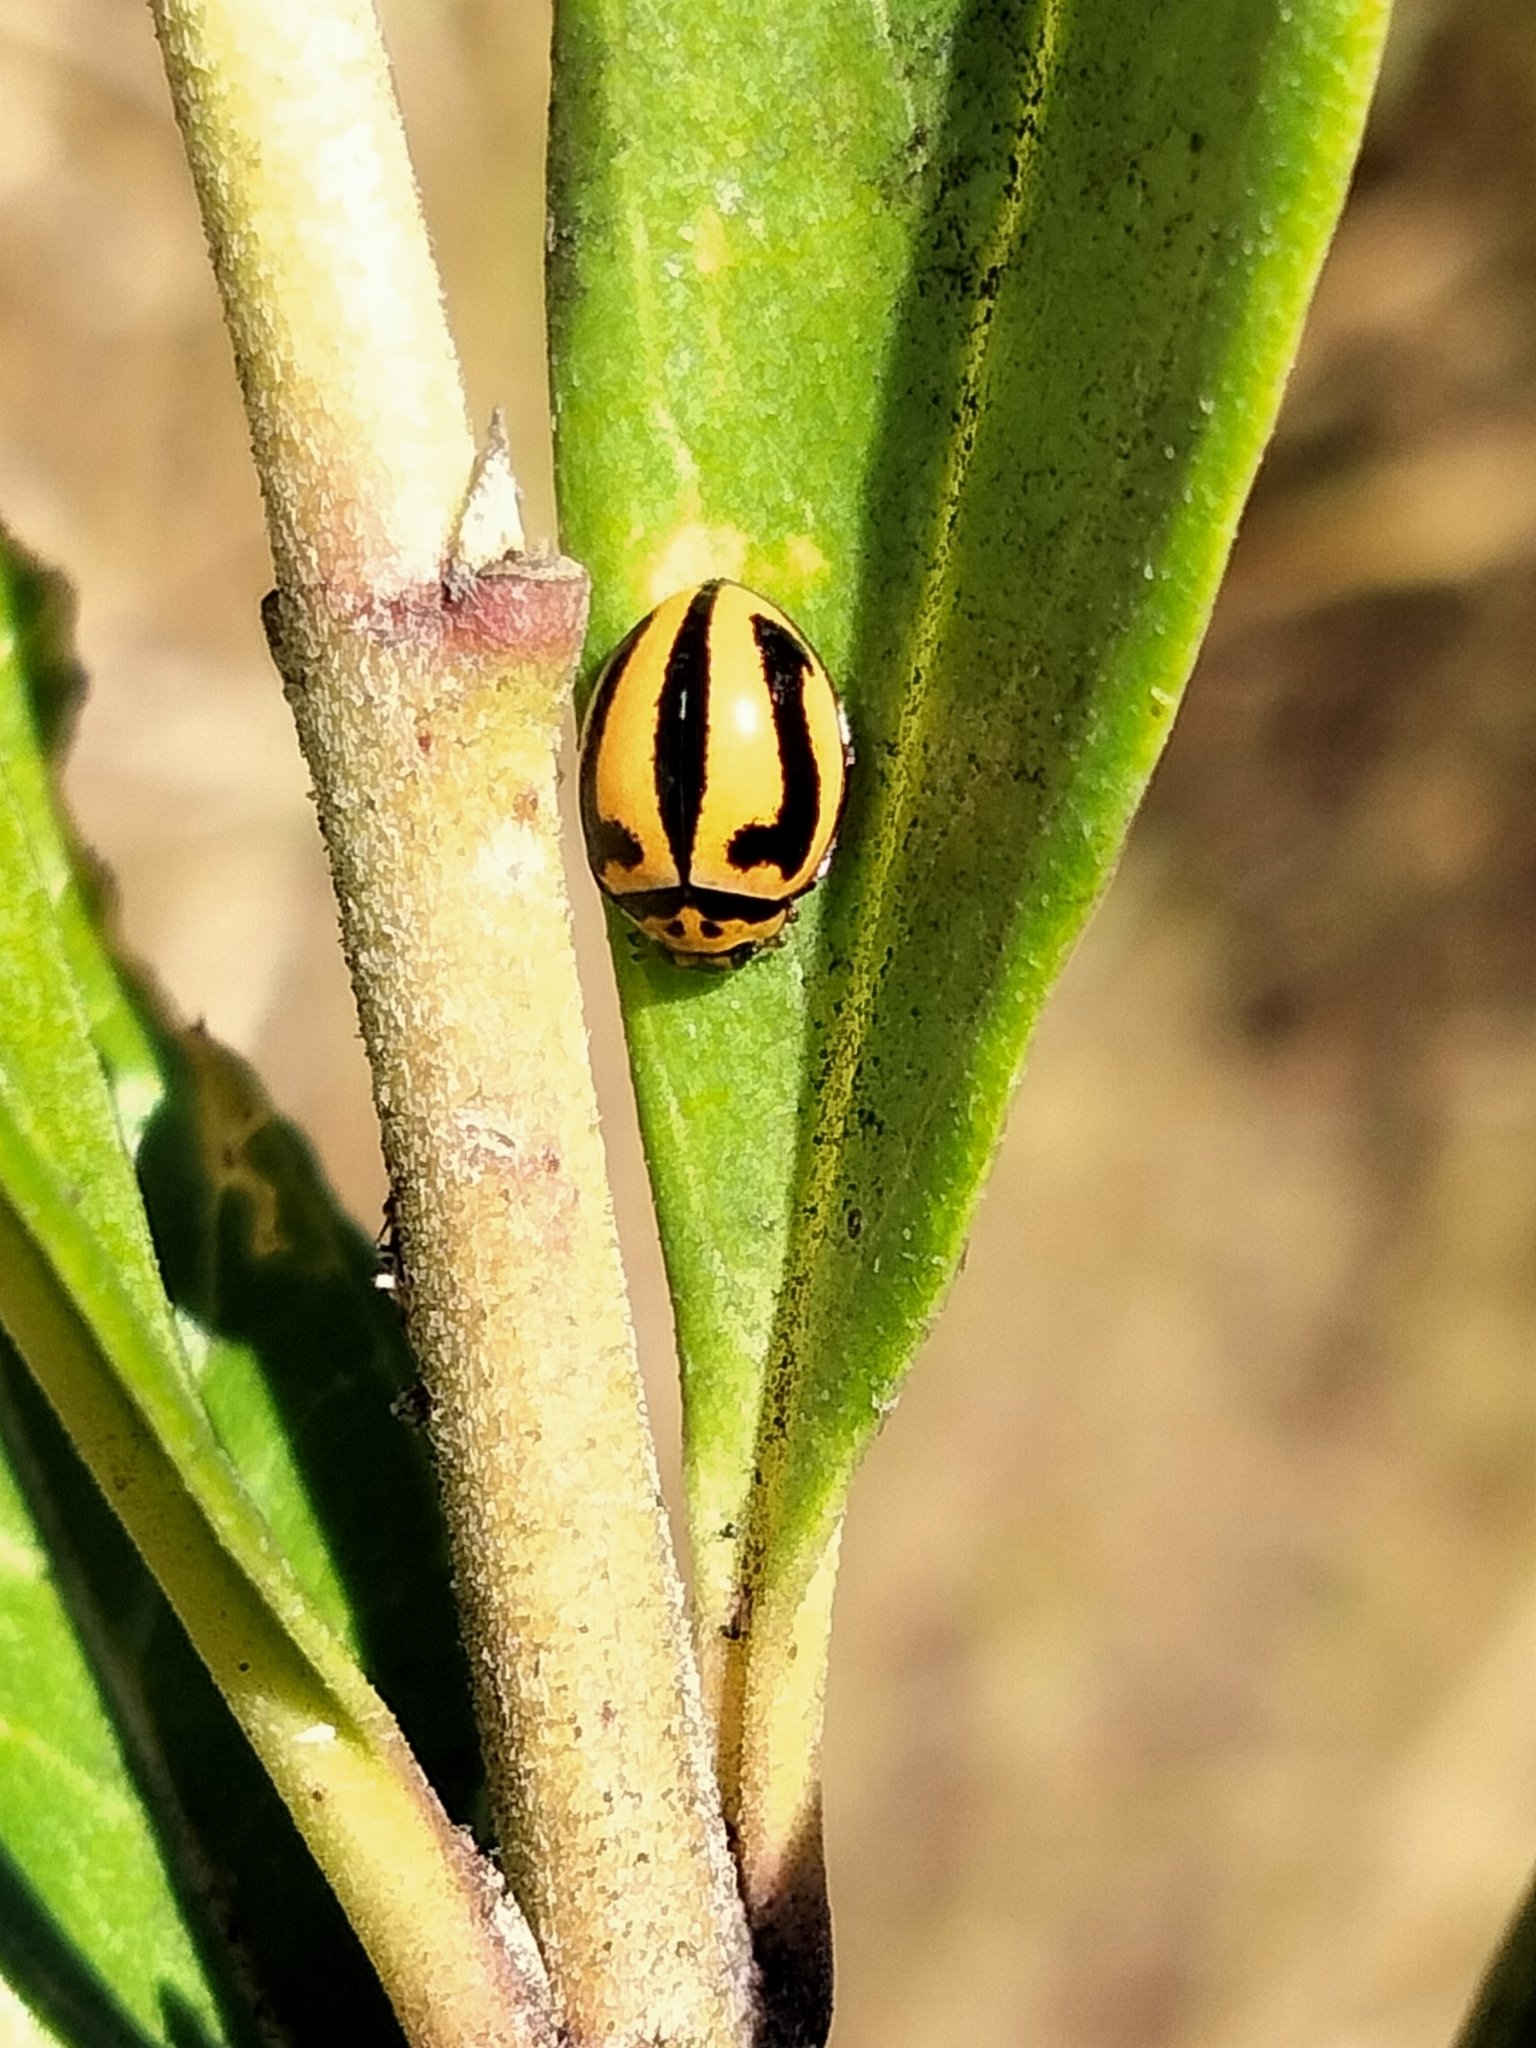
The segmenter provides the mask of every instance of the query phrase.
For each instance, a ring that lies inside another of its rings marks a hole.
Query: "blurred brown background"
[[[840,2048],[1443,2048],[1536,1851],[1536,167],[1536,10],[1529,0],[1404,0],[1372,140],[1200,673],[1124,868],[1042,1030],[963,1276],[909,1393],[859,1486],[849,1538],[828,1740],[828,1825],[841,1960]],[[372,1227],[381,1194],[371,1117],[303,776],[256,622],[267,573],[255,486],[196,222],[140,0],[0,0],[0,513],[80,587],[82,648],[95,681],[70,780],[86,829],[120,874],[126,929],[184,1007],[256,1059],[281,1105],[314,1131],[347,1202]],[[537,273],[544,16],[532,0],[391,0],[386,20],[477,414],[508,399],[536,528],[549,526]],[[657,1410],[674,1429],[667,1322],[611,1006],[589,915],[594,1020]]]

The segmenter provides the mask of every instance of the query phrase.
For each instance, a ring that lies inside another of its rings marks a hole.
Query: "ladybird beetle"
[[[825,872],[831,858],[852,757],[841,707],[827,672],[800,632],[773,603],[734,582],[716,579],[668,597],[627,635],[600,671],[582,734],[580,806],[589,862],[602,890],[648,935],[681,962],[738,965],[781,936],[795,903]]]

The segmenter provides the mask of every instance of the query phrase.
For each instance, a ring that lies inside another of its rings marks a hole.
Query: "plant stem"
[[[748,1606],[723,1642],[715,1674],[718,1684],[718,1771],[730,1835],[762,1980],[762,1997],[773,2041],[789,2048],[821,2048],[831,2025],[833,1958],[822,1839],[820,1755],[827,1664],[841,1530],[839,1519],[808,1573],[755,1585],[747,1574]]]
[[[560,711],[585,624],[585,580],[571,564],[524,557],[506,452],[493,446],[470,492],[473,453],[458,376],[376,28],[364,0],[154,0],[247,403],[279,580],[268,622],[316,789],[395,1192],[407,1320],[428,1389],[497,1823],[510,1875],[539,1940],[567,2029],[578,2043],[734,2048],[751,2029],[748,1948],[713,1785],[639,1382],[597,1124],[560,856],[555,767]]]
[[[289,685],[326,824],[396,1197],[408,1324],[430,1393],[458,1584],[507,1865],[578,2041],[732,2043],[747,2030],[745,1937],[711,1785],[676,1579],[665,1535],[605,1182],[560,862],[554,747],[560,690],[579,631],[585,585],[565,564],[526,564],[449,603],[441,631],[458,651],[423,654],[424,612],[409,644],[300,650],[281,629],[276,643]]]

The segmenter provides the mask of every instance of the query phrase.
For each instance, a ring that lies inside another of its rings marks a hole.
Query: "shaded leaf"
[[[202,2041],[237,2042],[256,2037],[223,2025],[218,1971],[206,1969],[198,1947],[201,1913],[178,1895],[175,1870],[162,1851],[153,1811],[140,1796],[114,1715],[78,1635],[44,1537],[16,1475],[12,1401],[18,1387],[15,1360],[0,1339],[0,1424],[8,1462],[0,1465],[0,1616],[6,1651],[0,1662],[0,1973],[25,2007],[79,2048],[129,2048],[170,2038],[162,2024],[172,2002]]]
[[[317,1616],[361,1652],[456,1813],[473,1810],[480,1772],[448,1585],[442,1531],[423,1441],[393,1411],[414,1375],[394,1308],[375,1288],[375,1251],[339,1210],[300,1135],[274,1115],[251,1071],[199,1032],[178,1032],[139,979],[114,958],[98,921],[109,894],[57,815],[48,745],[63,742],[78,684],[63,650],[67,625],[58,585],[17,559],[6,570],[7,661],[0,665],[0,753],[13,823],[100,1063],[78,1101],[99,1100],[104,1070],[120,1134],[136,1157],[159,1273],[175,1311],[177,1398],[188,1400],[204,1458],[227,1456]],[[165,1848],[165,1871],[215,1976],[241,1985],[236,2007],[326,2035],[345,2023],[349,2039],[395,2041],[400,2034],[359,1947],[166,1603],[36,1395],[19,1381],[4,1401],[4,1443],[47,1532],[55,1633],[75,1657],[28,1693],[36,1739],[52,1740],[52,1716],[74,1712],[84,1669],[129,1772],[116,1797]],[[0,1796],[0,1840],[11,1848],[18,1884],[44,1903],[90,1877],[95,1816],[82,1802],[69,1833],[39,1825],[19,1859],[13,1826],[27,1827]],[[152,1888],[126,1886],[110,1895],[111,1938],[132,1943],[145,1971],[162,1967]],[[111,1951],[86,1943],[75,1955],[83,1982],[98,1971],[105,1999],[120,1995]],[[45,958],[34,994],[40,1036],[64,984]],[[8,996],[0,1038],[19,1036],[22,1007]],[[192,2039],[180,2021],[166,2040]]]
[[[70,2044],[161,2042],[180,2048],[203,2039],[188,2024],[216,1995],[218,2020],[207,2036],[240,2044],[342,2038],[375,2048],[398,2048],[402,2036],[367,1960],[284,1808],[152,1578],[25,1372],[0,1338],[0,1484],[30,1531],[38,1574],[29,1588],[0,1585],[0,1622],[19,1654],[0,1665],[12,1693],[0,1707],[15,1742],[64,1761],[47,1777],[0,1768],[0,1974],[34,2010],[54,2018]],[[138,2015],[143,2032],[120,2038],[107,2023],[119,2012]],[[198,2000],[184,1980],[190,1951],[208,1988]]]

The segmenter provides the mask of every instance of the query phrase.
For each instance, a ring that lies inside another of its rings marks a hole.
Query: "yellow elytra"
[[[597,680],[583,732],[580,785],[582,819],[589,861],[601,889],[644,931],[679,959],[737,965],[780,936],[797,900],[821,878],[834,847],[852,757],[842,710],[827,671],[802,635],[777,605],[738,584],[717,579],[672,595],[637,625],[610,656]]]

